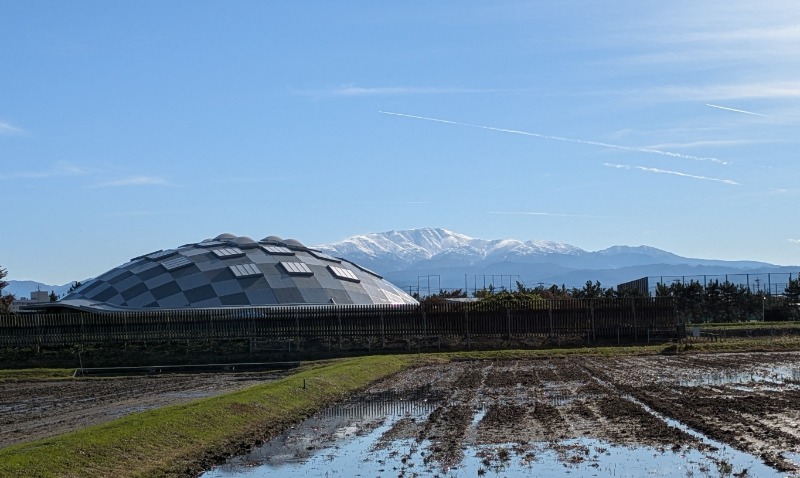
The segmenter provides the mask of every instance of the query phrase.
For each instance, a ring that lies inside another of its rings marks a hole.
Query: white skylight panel
[[[355,282],[360,282],[360,280],[355,274],[352,270],[340,267],[329,265],[327,267],[334,276],[339,279],[344,280]]]
[[[162,262],[161,264],[167,271],[171,271],[185,267],[190,265],[193,263],[188,257],[181,256]]]
[[[290,275],[313,275],[313,271],[311,271],[307,264],[300,262],[280,262],[280,264],[286,272]]]
[[[269,254],[278,255],[294,255],[293,251],[286,247],[281,246],[265,245],[260,246]]]
[[[245,253],[241,249],[233,247],[228,248],[223,248],[211,250],[215,255],[220,258],[230,258],[243,256]]]
[[[215,247],[224,245],[226,243],[219,241],[210,241],[206,242],[201,242],[196,244],[197,247],[207,248],[211,247]]]
[[[263,274],[256,265],[252,263],[246,263],[248,264],[233,265],[228,267],[236,277],[244,277],[259,276]]]
[[[320,251],[317,251],[309,249],[308,252],[316,258],[332,262],[341,263],[341,260],[337,258]]]
[[[169,250],[164,250],[151,253],[145,256],[147,259],[157,261],[171,256],[177,254],[177,251],[173,249]]]

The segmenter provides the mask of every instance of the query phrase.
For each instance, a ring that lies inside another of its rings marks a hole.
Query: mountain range
[[[416,229],[357,235],[336,243],[312,246],[329,254],[347,259],[379,273],[391,282],[407,291],[436,292],[440,289],[461,288],[471,290],[492,284],[496,287],[514,287],[517,280],[530,287],[538,284],[582,287],[588,280],[599,281],[606,287],[645,277],[718,276],[773,273],[798,275],[799,266],[781,266],[755,261],[727,261],[682,257],[663,250],[647,246],[616,246],[592,252],[568,244],[542,240],[521,241],[510,239],[489,240],[476,238],[441,228]],[[58,286],[29,281],[11,281],[4,292],[14,294],[18,297],[29,297],[31,291],[42,290],[62,295],[69,289],[70,283]]]
[[[539,284],[547,286],[554,284],[580,288],[589,280],[598,280],[606,287],[645,277],[719,276],[734,275],[777,273],[797,275],[799,266],[781,266],[755,261],[728,261],[682,257],[667,251],[647,246],[615,246],[592,252],[568,244],[551,241],[522,241],[510,239],[489,240],[474,238],[442,228],[423,228],[358,235],[337,243],[315,246],[328,254],[346,258],[380,273],[389,281],[406,290],[421,290],[424,294],[430,285],[431,290],[459,288],[471,290],[493,283],[495,287],[514,287],[517,280],[530,287]]]

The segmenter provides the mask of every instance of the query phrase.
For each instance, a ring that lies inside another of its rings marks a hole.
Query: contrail
[[[659,174],[668,174],[695,179],[719,182],[731,185],[739,185],[741,184],[729,179],[723,179],[694,175],[677,171],[664,170],[656,168],[651,168],[640,166],[633,166],[621,164],[604,163],[604,166],[619,169],[624,169],[628,170],[633,169]]]
[[[717,158],[711,157],[701,157],[666,151],[653,149],[631,147],[593,141],[546,135],[530,132],[486,126],[427,117],[384,111],[379,111],[379,113],[384,114],[429,121],[476,128],[508,133],[535,137],[543,139],[582,144],[597,146],[614,149],[655,154],[698,161],[708,161],[726,165],[729,163]]]
[[[706,106],[719,109],[735,112],[751,115],[766,117],[767,115],[759,113],[752,112],[744,110],[737,109],[716,105],[710,104],[706,104]]]

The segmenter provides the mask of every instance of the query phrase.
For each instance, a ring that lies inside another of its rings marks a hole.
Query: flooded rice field
[[[413,477],[418,476],[464,477],[471,476],[621,477],[660,476],[707,477],[800,477],[800,353],[746,354],[627,357],[570,357],[534,360],[458,362],[417,368],[372,386],[369,390],[298,425],[273,440],[204,474],[204,478],[313,476]]]

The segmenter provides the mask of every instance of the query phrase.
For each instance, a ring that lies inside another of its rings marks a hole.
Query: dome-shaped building
[[[157,251],[134,258],[129,262],[86,282],[59,301],[48,306],[93,311],[103,311],[237,307],[301,305],[368,305],[417,304],[413,298],[375,273],[356,264],[306,247],[296,240],[270,236],[258,241],[249,237],[221,234],[215,238],[170,249]]]

